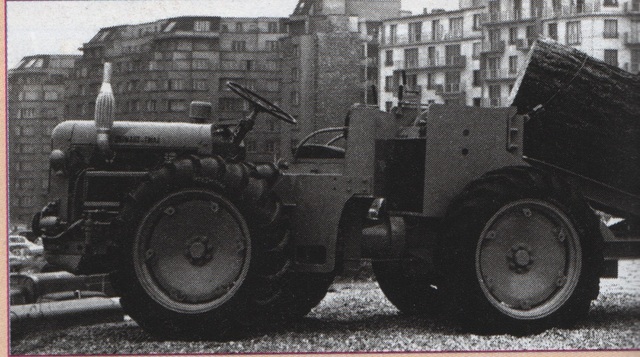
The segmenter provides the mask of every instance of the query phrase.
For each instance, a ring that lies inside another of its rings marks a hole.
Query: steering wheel
[[[233,82],[227,82],[227,87],[242,98],[252,103],[255,107],[257,111],[264,111],[279,119],[291,124],[297,124],[297,120],[276,105],[249,89]]]

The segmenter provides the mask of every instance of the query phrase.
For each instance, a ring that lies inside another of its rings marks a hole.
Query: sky
[[[81,54],[78,48],[93,37],[100,28],[118,25],[143,23],[169,17],[193,15],[200,16],[245,17],[265,16],[270,17],[285,17],[291,14],[299,0],[77,0],[73,1],[37,0],[24,1],[8,0],[6,4],[7,46],[7,60],[8,68],[14,68],[23,56],[39,54]],[[455,9],[458,5],[458,0],[402,0],[402,9],[411,11],[416,14],[422,12],[423,8],[432,8]]]

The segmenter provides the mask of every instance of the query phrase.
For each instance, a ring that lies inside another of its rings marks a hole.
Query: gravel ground
[[[167,342],[154,340],[131,321],[82,327],[75,327],[54,331],[37,331],[13,343],[12,354],[110,354],[264,352],[406,351],[466,351],[509,350],[569,350],[640,349],[640,260],[620,262],[620,279],[602,279],[600,297],[594,302],[588,319],[573,329],[551,329],[537,335],[522,337],[506,335],[483,336],[466,333],[441,321],[429,320],[399,315],[398,311],[386,300],[375,282],[342,283],[336,284],[323,302],[303,320],[248,339],[228,342]]]

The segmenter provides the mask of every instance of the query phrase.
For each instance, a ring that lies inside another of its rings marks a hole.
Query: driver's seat
[[[339,147],[327,145],[315,144],[305,144],[297,149],[295,155],[296,158],[305,159],[345,159],[345,149]]]

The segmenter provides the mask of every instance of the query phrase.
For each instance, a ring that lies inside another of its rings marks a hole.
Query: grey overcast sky
[[[13,68],[23,56],[38,54],[80,54],[78,48],[90,39],[101,28],[117,25],[149,22],[168,17],[191,15],[209,16],[250,17],[262,16],[275,17],[287,17],[292,11],[299,0],[85,0],[67,1],[39,0],[22,1],[10,0],[7,3],[7,63],[9,68]],[[434,8],[455,9],[458,5],[458,0],[402,0],[402,8],[419,14],[425,6],[430,10]]]

